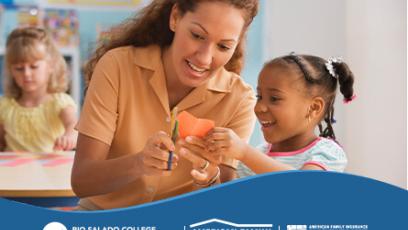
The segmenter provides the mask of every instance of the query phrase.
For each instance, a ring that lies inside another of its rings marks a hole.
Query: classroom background
[[[245,68],[241,76],[256,89],[257,76],[264,62],[272,58],[293,52],[314,54],[323,57],[340,56],[349,64],[355,75],[355,91],[358,99],[344,106],[341,96],[337,98],[335,109],[336,122],[335,127],[336,136],[345,149],[350,161],[345,172],[368,177],[389,183],[407,189],[407,19],[407,2],[403,0],[309,0],[305,1],[291,0],[261,0],[260,11],[249,32]],[[149,3],[149,0],[121,0],[103,1],[81,0],[0,0],[0,64],[3,60],[5,39],[10,31],[18,26],[42,24],[51,31],[70,67],[71,85],[69,94],[81,105],[83,98],[82,68],[95,46],[96,42],[104,39],[104,34],[111,26],[120,22],[136,12],[143,6]],[[264,142],[258,123],[251,139],[251,144],[256,146]]]

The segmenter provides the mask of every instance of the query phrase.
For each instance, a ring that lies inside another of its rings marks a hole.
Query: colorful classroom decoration
[[[18,6],[17,9],[17,23],[18,27],[41,26],[42,25],[40,13],[40,10],[35,6]]]
[[[44,26],[50,33],[57,45],[61,47],[74,47],[79,45],[79,22],[76,10],[68,9],[46,9],[44,12],[44,18],[43,20]]]

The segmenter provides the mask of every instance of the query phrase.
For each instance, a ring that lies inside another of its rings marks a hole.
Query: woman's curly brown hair
[[[242,38],[236,48],[233,55],[225,67],[228,70],[239,74],[243,67],[244,45],[245,36],[247,28],[251,23],[258,11],[259,4],[258,0],[153,0],[153,2],[136,14],[117,26],[111,29],[109,41],[105,43],[101,43],[85,66],[85,82],[87,86],[92,76],[96,64],[105,53],[110,50],[118,47],[131,45],[137,47],[147,46],[152,44],[156,44],[163,48],[170,45],[174,36],[174,32],[169,29],[169,22],[171,10],[176,3],[182,16],[188,12],[194,12],[198,4],[205,1],[224,2],[244,11],[245,27],[243,31]]]

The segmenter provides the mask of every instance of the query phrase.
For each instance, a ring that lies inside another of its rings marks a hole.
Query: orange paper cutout
[[[182,138],[186,138],[184,137],[191,136],[204,137],[210,130],[214,128],[215,124],[214,121],[206,119],[200,119],[195,117],[191,114],[185,111],[182,111],[177,117],[177,119],[179,123],[179,136]]]

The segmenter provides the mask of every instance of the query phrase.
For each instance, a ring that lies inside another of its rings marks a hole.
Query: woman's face
[[[173,7],[170,19],[170,29],[175,32],[174,39],[170,47],[173,70],[172,71],[176,76],[181,84],[191,87],[196,87],[204,83],[230,60],[239,41],[242,30],[244,26],[244,20],[242,11],[231,5],[220,2],[203,2],[199,4],[194,12],[188,12],[182,16],[179,14],[177,6]]]

